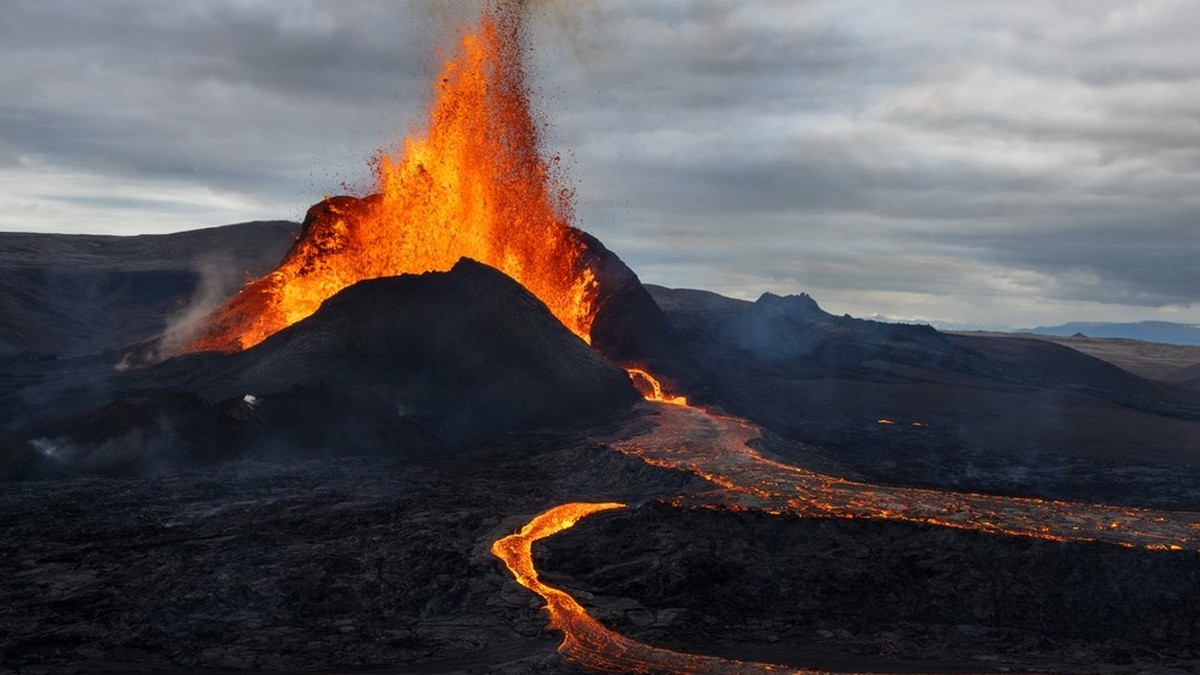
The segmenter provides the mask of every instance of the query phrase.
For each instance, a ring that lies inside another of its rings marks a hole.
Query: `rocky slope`
[[[165,464],[202,463],[250,454],[273,453],[296,456],[435,451],[511,431],[585,424],[613,416],[639,398],[628,377],[564,328],[535,297],[500,272],[465,259],[448,272],[364,281],[332,297],[314,314],[248,350],[232,354],[204,353],[182,356],[157,365],[109,374],[103,385],[81,390],[79,374],[70,372],[41,384],[39,404],[26,411],[32,421],[9,434],[1,456],[8,477],[39,476],[74,470],[136,472]]]

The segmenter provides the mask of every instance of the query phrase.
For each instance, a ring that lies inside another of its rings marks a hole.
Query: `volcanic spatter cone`
[[[521,54],[522,8],[505,4],[485,9],[476,29],[463,35],[454,58],[446,63],[435,87],[428,130],[423,138],[407,137],[395,157],[382,153],[375,160],[376,192],[369,199],[329,198],[310,210],[303,234],[275,271],[248,284],[236,297],[210,317],[188,350],[235,351],[253,346],[270,335],[312,313],[325,299],[355,282],[366,279],[449,269],[460,257],[468,257],[501,270],[538,296],[561,322],[582,339],[589,340],[600,291],[578,230],[570,226],[573,193],[554,177],[553,164],[540,156],[537,127],[529,111]]]
[[[203,375],[191,385],[212,399],[224,399],[245,392],[285,391],[294,387],[326,386],[380,393],[392,405],[401,405],[401,413],[426,416],[469,429],[484,431],[568,424],[611,414],[615,407],[629,402],[632,391],[625,376],[565,330],[536,297],[497,270],[464,258],[448,271],[361,281],[324,302],[316,313],[246,351],[213,359],[223,373],[216,377]]]
[[[343,282],[364,271],[356,265],[360,254],[369,262],[387,254],[389,242],[376,241],[377,252],[365,249],[361,242],[376,239],[374,214],[384,200],[382,194],[363,198],[340,196],[326,198],[308,210],[300,235],[278,270],[248,284],[237,295],[206,319],[201,337],[194,341],[192,349],[231,352],[252,346],[279,329],[267,330],[288,318],[288,299],[302,288],[335,294]],[[564,237],[573,243],[575,264],[589,284],[587,333],[581,334],[578,323],[569,321],[548,302],[546,307],[567,327],[612,360],[622,363],[666,363],[671,339],[663,315],[634,272],[598,240],[577,228],[563,225]],[[545,298],[519,276],[505,271],[506,275],[519,282],[545,302]],[[288,283],[284,277],[292,270],[299,281]],[[553,249],[538,258],[548,260],[554,256]],[[365,275],[366,279],[391,275]],[[344,277],[342,270],[354,273]]]
[[[548,163],[540,156],[537,125],[530,113],[521,54],[522,3],[503,3],[484,9],[477,29],[463,35],[454,58],[446,63],[435,87],[428,130],[423,138],[407,137],[396,158],[380,153],[375,162],[376,192],[367,198],[329,197],[309,209],[301,236],[274,271],[251,282],[197,326],[194,338],[183,351],[239,352],[313,313],[328,297],[361,280],[448,269],[463,256],[498,269],[536,295],[565,327],[618,363],[656,367],[664,360],[655,349],[671,343],[663,316],[634,274],[599,242],[571,225],[573,192],[562,184],[555,169],[558,157]]]
[[[405,456],[427,451],[441,453],[498,433],[586,424],[612,417],[639,399],[627,375],[569,332],[538,299],[504,273],[465,258],[446,271],[361,281],[324,302],[318,311],[251,348],[231,354],[197,353],[120,374],[95,400],[78,394],[54,407],[60,414],[0,441],[0,478],[20,478],[86,471],[137,473],[160,466],[183,466],[264,453],[290,456],[362,454]]]

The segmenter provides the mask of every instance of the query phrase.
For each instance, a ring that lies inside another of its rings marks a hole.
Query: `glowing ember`
[[[312,314],[324,300],[357,281],[378,277],[447,270],[464,255],[501,270],[541,299],[564,325],[587,341],[596,309],[597,281],[583,257],[584,244],[570,224],[572,191],[555,187],[550,166],[539,157],[537,130],[529,112],[520,52],[521,10],[518,6],[485,9],[476,30],[463,36],[454,59],[446,63],[438,79],[426,138],[405,138],[400,160],[380,155],[376,162],[377,195],[367,199],[332,198],[313,208],[307,230],[275,271],[246,285],[238,295],[208,318],[202,333],[189,350],[235,351],[253,346],[279,330]]]

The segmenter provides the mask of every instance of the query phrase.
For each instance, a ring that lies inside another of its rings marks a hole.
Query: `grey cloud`
[[[0,67],[0,83],[11,94],[0,112],[0,148],[11,161],[23,158],[32,163],[135,180],[185,180],[215,189],[296,197],[306,188],[314,165],[347,164],[346,147],[353,147],[355,168],[364,167],[373,149],[388,146],[404,122],[406,105],[419,110],[426,96],[430,51],[435,40],[386,4],[315,2],[289,4],[287,13],[270,3],[73,3],[37,2],[10,6],[0,36],[7,68]]]
[[[1197,204],[1198,66],[1189,29],[1198,11],[1180,3],[1155,16],[1164,3],[999,3],[987,6],[931,3],[879,3],[884,18],[871,25],[869,6],[817,17],[795,36],[842,58],[808,62],[800,49],[772,51],[780,60],[751,61],[743,77],[730,77],[739,59],[690,57],[704,42],[659,40],[683,58],[650,60],[662,89],[635,86],[614,97],[611,120],[597,114],[588,121],[621,137],[620,126],[634,127],[639,151],[614,153],[620,178],[599,177],[605,195],[625,189],[644,227],[689,241],[688,249],[666,252],[613,224],[655,274],[683,264],[693,250],[714,242],[694,258],[763,279],[790,279],[814,287],[936,294],[978,295],[995,292],[966,278],[973,264],[1004,289],[1007,277],[1031,280],[1022,288],[1045,304],[1090,302],[1144,309],[1198,305],[1195,267]],[[770,46],[770,26],[740,33]],[[651,101],[648,114],[628,115],[643,94]],[[793,125],[772,124],[772,114],[791,110]],[[702,82],[723,84],[712,106]],[[748,244],[731,247],[726,230],[739,231]],[[729,21],[706,23],[709,31],[729,31]],[[839,233],[828,222],[861,224]],[[734,38],[709,44],[738,45]],[[922,258],[931,249],[945,257]]]
[[[704,287],[744,297],[763,291],[826,293],[845,311],[952,311],[926,318],[1045,323],[1049,311],[1068,319],[1113,318],[1200,317],[1197,229],[1200,201],[1200,53],[1193,46],[1200,7],[1183,1],[1071,0],[979,4],[946,0],[734,1],[533,2],[531,84],[547,128],[545,148],[568,154],[580,221],[653,282]],[[292,217],[343,180],[358,182],[374,149],[390,146],[422,117],[440,60],[435,49],[471,11],[471,3],[409,2],[65,2],[10,2],[0,29],[0,176],[72,170],[117,187],[169,180],[174,187],[143,207],[157,213],[187,184],[239,197],[231,203],[293,204]],[[67,180],[20,196],[46,207],[138,212],[137,192],[72,194]],[[203,200],[180,199],[177,212]],[[0,228],[20,225],[0,215]]]

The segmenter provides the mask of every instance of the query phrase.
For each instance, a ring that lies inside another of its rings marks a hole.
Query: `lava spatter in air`
[[[376,194],[366,199],[329,198],[311,210],[305,231],[276,270],[252,282],[206,319],[188,350],[236,351],[253,346],[283,328],[311,315],[324,300],[360,280],[410,273],[448,270],[463,256],[502,270],[539,298],[566,327],[587,341],[596,309],[597,281],[585,258],[580,233],[571,226],[573,193],[556,182],[552,165],[540,158],[537,126],[530,114],[521,55],[522,3],[499,3],[484,9],[477,27],[462,36],[456,52],[437,78],[426,136],[405,138],[397,159],[381,153],[375,161]]]

